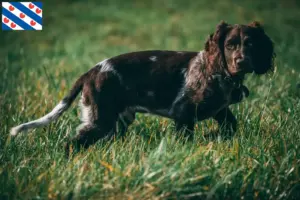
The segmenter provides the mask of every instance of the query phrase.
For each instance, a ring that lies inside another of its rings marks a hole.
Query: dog
[[[247,24],[232,24],[222,21],[216,26],[215,32],[209,35],[203,50],[199,52],[185,51],[173,51],[151,50],[126,53],[104,60],[96,65],[78,79],[69,92],[51,112],[37,120],[22,124],[11,129],[11,135],[15,136],[22,131],[47,125],[52,121],[58,119],[70,106],[80,92],[82,93],[80,98],[82,124],[78,126],[76,135],[67,142],[66,149],[71,145],[86,148],[103,138],[118,133],[123,136],[130,124],[134,121],[136,112],[153,114],[173,119],[177,131],[182,131],[188,137],[192,137],[195,122],[211,118],[215,119],[222,128],[232,137],[237,130],[237,120],[229,108],[230,105],[240,102],[249,95],[249,90],[243,83],[246,74],[253,73],[259,75],[266,74],[273,71],[275,54],[272,40],[265,32],[263,26],[257,21]]]

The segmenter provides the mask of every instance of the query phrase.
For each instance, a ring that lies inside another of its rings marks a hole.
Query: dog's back
[[[104,111],[110,108],[109,113],[120,113],[127,107],[134,106],[142,112],[143,107],[147,112],[153,110],[153,112],[166,109],[172,102],[178,93],[183,84],[184,79],[184,75],[191,59],[197,55],[197,52],[158,51],[144,51],[127,53],[108,59],[103,60],[88,72],[81,76],[75,84],[68,95],[48,114],[36,120],[26,123],[20,125],[11,129],[11,135],[15,136],[19,133],[31,129],[47,125],[54,120],[58,119],[61,114],[68,109],[79,93],[82,89],[81,105],[82,109],[82,118],[84,123],[93,123],[98,120],[99,112]]]

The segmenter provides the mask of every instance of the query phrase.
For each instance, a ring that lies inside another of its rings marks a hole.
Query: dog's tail
[[[84,82],[89,73],[88,72],[84,74],[75,82],[75,83],[70,91],[67,96],[64,97],[54,108],[51,112],[40,118],[36,120],[25,123],[12,128],[10,132],[11,136],[15,136],[19,133],[31,129],[41,127],[47,125],[51,122],[59,118],[62,114],[64,112],[71,106],[72,102],[76,99],[77,95],[81,92],[82,88],[83,88]]]

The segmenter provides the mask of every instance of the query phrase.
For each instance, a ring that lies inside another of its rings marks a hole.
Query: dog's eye
[[[234,44],[230,43],[228,43],[227,42],[226,47],[228,50],[233,50],[235,48]]]

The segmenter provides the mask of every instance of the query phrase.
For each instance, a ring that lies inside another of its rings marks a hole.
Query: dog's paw
[[[236,89],[232,91],[232,104],[238,103],[242,101],[244,99],[248,97],[250,93],[247,87],[243,85],[241,85],[240,88]]]

